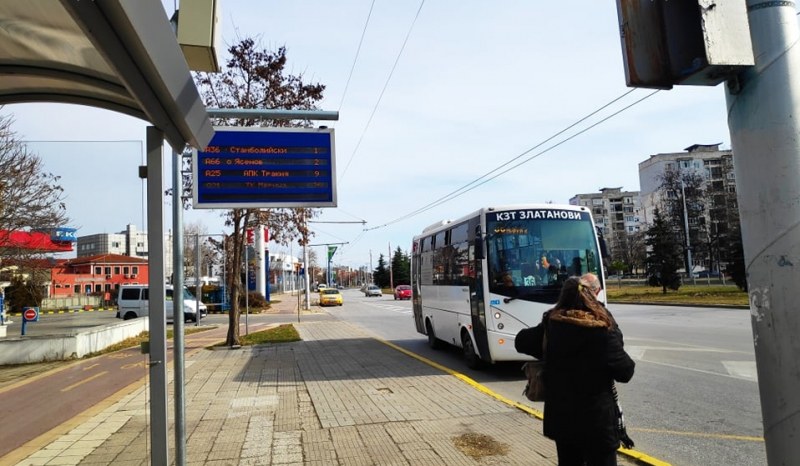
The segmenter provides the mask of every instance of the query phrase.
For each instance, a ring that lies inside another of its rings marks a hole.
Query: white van
[[[117,301],[118,305],[117,317],[126,320],[149,315],[149,290],[147,285],[122,285],[119,289]],[[197,302],[192,294],[187,289],[183,289],[183,308],[184,322],[186,319],[197,323],[196,309],[197,311]],[[166,285],[166,291],[165,310],[167,322],[172,322],[174,305],[173,296],[173,287],[170,285]],[[201,302],[199,303],[200,319],[207,315],[207,306]]]

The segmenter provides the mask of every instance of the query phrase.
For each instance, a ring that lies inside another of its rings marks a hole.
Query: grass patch
[[[258,332],[254,332],[244,336],[240,337],[241,345],[254,345],[276,343],[281,343],[292,342],[301,340],[299,334],[292,324],[283,324],[279,326]]]
[[[609,286],[606,291],[609,303],[646,303],[700,305],[736,305],[747,306],[749,302],[748,294],[734,285],[729,286],[715,285],[710,286],[704,285],[682,285],[677,291],[669,290],[664,294],[661,287],[654,287],[638,285],[620,287]]]
[[[282,324],[280,326],[240,336],[239,340],[242,346],[285,343],[290,342],[301,341],[299,334],[292,324]],[[212,346],[216,347],[227,346],[224,342]]]

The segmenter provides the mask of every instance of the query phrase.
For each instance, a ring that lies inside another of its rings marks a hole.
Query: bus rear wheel
[[[462,344],[463,354],[468,368],[476,370],[482,368],[482,362],[481,360],[475,351],[474,345],[468,333],[465,330],[462,334]]]
[[[437,338],[432,327],[430,320],[426,320],[426,330],[428,341],[428,346],[432,349],[437,350],[442,348],[442,341]]]

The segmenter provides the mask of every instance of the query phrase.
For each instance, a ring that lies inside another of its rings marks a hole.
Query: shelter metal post
[[[148,272],[149,304],[150,357],[149,366],[150,383],[151,449],[151,465],[164,465],[171,464],[168,460],[167,373],[167,363],[165,301],[164,232],[164,191],[163,150],[164,132],[150,125],[146,131],[147,163],[147,226],[149,250],[149,268]]]

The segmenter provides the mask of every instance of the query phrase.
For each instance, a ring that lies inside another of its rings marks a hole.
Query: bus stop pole
[[[185,393],[184,389],[185,371],[184,350],[185,352],[184,335],[183,302],[182,295],[184,286],[183,261],[183,216],[181,166],[182,154],[173,149],[172,171],[173,203],[173,231],[172,242],[173,252],[172,256],[173,264],[172,284],[173,288],[173,334],[174,392],[175,430],[175,466],[184,466],[186,461],[185,450]]]
[[[796,295],[797,285],[800,281],[800,179],[800,137],[800,121],[797,117],[800,107],[800,50],[797,46],[800,34],[794,2],[765,2],[761,0],[746,0],[755,65],[728,83],[726,90],[729,130],[731,135],[737,195],[750,303],[750,310],[762,414],[767,464],[800,464],[800,443],[797,435],[800,428],[800,374],[797,361],[800,345],[797,334],[800,323]]]
[[[164,132],[153,126],[148,126],[146,130],[146,157],[147,163],[144,177],[147,179],[147,228],[149,247],[148,287],[150,296],[148,321],[150,335],[149,350],[150,402],[150,415],[151,465],[170,465],[168,457],[168,419],[167,412],[168,398],[167,383],[165,294],[164,239],[164,185],[163,154]]]

